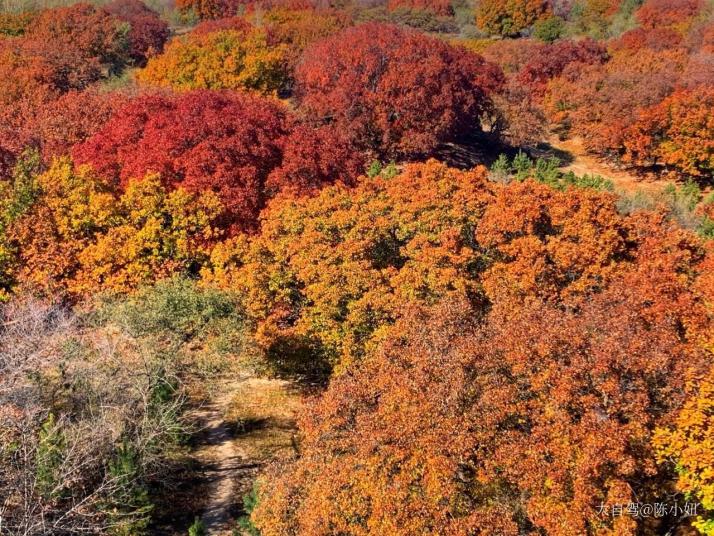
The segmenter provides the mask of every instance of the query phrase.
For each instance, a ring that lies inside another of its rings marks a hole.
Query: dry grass
[[[295,416],[301,404],[301,396],[292,384],[284,380],[257,378],[249,378],[238,386],[228,407],[226,419],[235,426],[236,442],[249,458],[257,462],[262,462],[278,457],[291,455],[294,451]]]

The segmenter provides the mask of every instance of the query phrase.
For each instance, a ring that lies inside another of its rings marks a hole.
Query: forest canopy
[[[714,536],[714,6],[710,0],[245,0],[102,0],[95,2],[5,0],[0,3],[0,533],[15,536],[95,534],[118,536],[233,534],[243,536]]]

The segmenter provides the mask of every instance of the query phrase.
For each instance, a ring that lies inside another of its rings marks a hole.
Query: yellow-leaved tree
[[[686,499],[699,503],[698,518],[692,523],[703,535],[714,536],[714,366],[707,375],[691,382],[689,386],[690,396],[687,402],[680,411],[673,428],[662,428],[656,431],[653,439],[659,463],[673,463],[677,476],[677,489],[685,494]]]
[[[71,286],[74,293],[87,294],[99,288],[115,292],[124,292],[160,278],[167,277],[174,273],[194,271],[208,259],[210,244],[222,234],[215,222],[223,208],[216,194],[208,191],[197,194],[180,189],[168,193],[162,186],[158,175],[151,175],[142,180],[132,181],[117,202],[115,224],[95,236],[94,241],[82,250],[78,257],[80,268]]]
[[[30,288],[43,294],[76,297],[101,291],[122,292],[176,272],[196,271],[207,258],[212,243],[222,234],[215,223],[223,209],[216,195],[211,192],[189,193],[181,188],[168,192],[156,174],[131,182],[124,192],[86,166],[75,167],[70,159],[64,158],[53,162],[49,170],[35,178],[38,190],[37,199],[9,228],[8,236],[18,256],[16,279],[21,286]]]
[[[145,68],[137,74],[137,78],[142,84],[172,88],[178,90],[209,89],[243,89],[252,90],[264,94],[273,94],[285,84],[287,75],[285,59],[288,49],[287,45],[282,44],[270,45],[265,31],[258,29],[243,31],[230,29],[202,34],[190,35],[175,39],[166,46],[164,53],[151,59]]]

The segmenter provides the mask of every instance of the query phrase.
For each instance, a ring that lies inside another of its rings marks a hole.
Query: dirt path
[[[221,380],[216,384],[211,402],[194,413],[203,430],[203,439],[193,453],[208,484],[207,494],[201,520],[208,535],[229,536],[233,533],[238,517],[245,514],[242,510],[242,496],[249,492],[257,475],[264,464],[278,456],[290,456],[293,448],[295,428],[294,416],[300,404],[300,397],[295,387],[289,382],[273,379],[265,379],[248,376]]]
[[[231,510],[236,500],[235,488],[241,466],[246,457],[234,440],[232,431],[224,416],[238,383],[225,381],[218,384],[218,394],[211,403],[196,412],[196,417],[205,431],[204,442],[195,453],[206,479],[210,482],[206,506],[201,519],[208,534],[231,534]]]
[[[571,171],[578,175],[590,174],[599,175],[611,181],[619,191],[631,192],[638,191],[658,192],[671,182],[663,179],[637,175],[624,170],[618,169],[606,163],[587,153],[579,137],[561,141],[555,136],[548,140],[549,145],[558,151],[567,154],[569,161],[561,168],[566,172]]]

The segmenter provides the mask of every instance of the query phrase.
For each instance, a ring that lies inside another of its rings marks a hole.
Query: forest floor
[[[614,185],[616,190],[632,193],[638,190],[653,193],[660,191],[673,181],[650,175],[640,175],[621,169],[588,153],[585,148],[581,139],[573,138],[562,141],[556,136],[551,136],[546,145],[553,149],[552,154],[560,158],[563,163],[562,170],[566,172],[571,171],[579,176],[587,174],[600,176],[611,181]],[[549,151],[545,149],[544,153],[548,155]]]
[[[257,476],[267,463],[278,459],[291,457],[295,451],[296,413],[301,404],[302,395],[296,384],[286,380],[259,378],[245,373],[217,379],[207,395],[207,401],[188,415],[198,428],[190,453],[190,464],[171,497],[175,512],[179,509],[183,514],[160,522],[155,533],[163,535],[185,535],[188,527],[196,518],[201,520],[207,535],[228,536],[241,533],[237,526],[238,519],[246,514],[243,505],[243,497],[250,492]]]
[[[611,181],[618,192],[630,194],[640,191],[645,193],[654,194],[661,192],[664,187],[673,182],[653,174],[638,174],[628,170],[616,167],[613,163],[600,159],[586,151],[582,139],[576,137],[561,141],[557,136],[553,135],[533,149],[528,151],[531,158],[540,158],[556,157],[562,162],[561,170],[565,172],[571,171],[580,176],[587,174],[600,176]],[[478,136],[463,143],[445,143],[438,148],[434,156],[449,165],[461,169],[469,169],[480,164],[490,167],[502,151],[512,158],[516,152],[516,148],[499,147],[485,138]]]

